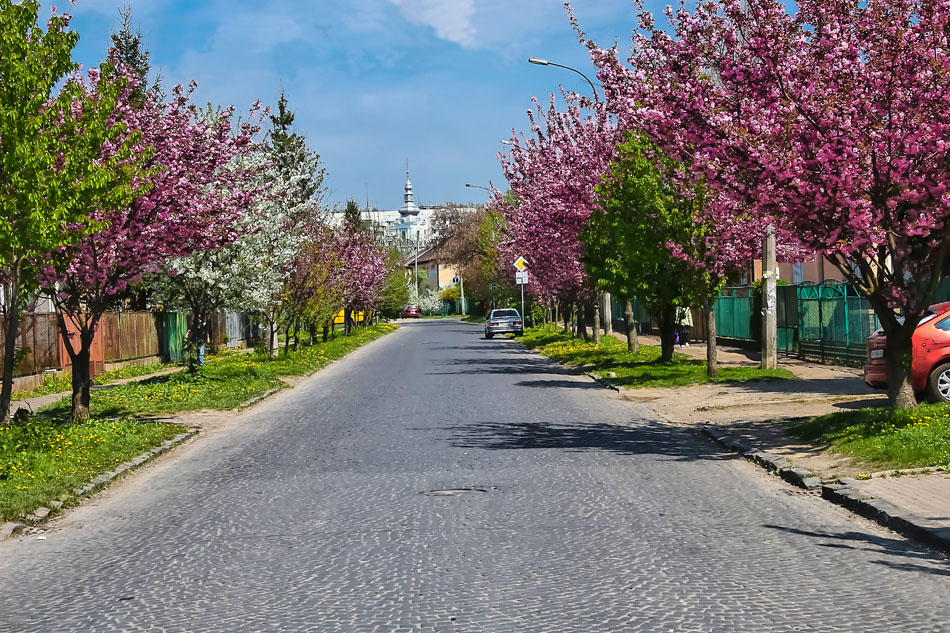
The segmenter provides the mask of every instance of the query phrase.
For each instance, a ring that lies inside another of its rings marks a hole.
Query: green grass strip
[[[195,375],[182,371],[95,391],[91,394],[90,413],[93,418],[123,418],[162,415],[203,409],[224,410],[232,409],[271,390],[283,388],[282,376],[296,376],[309,374],[365,344],[397,328],[393,325],[384,324],[356,330],[349,336],[338,335],[328,341],[285,353],[281,350],[275,358],[259,353],[227,353],[209,357],[207,362]],[[70,400],[66,398],[42,410],[43,415],[64,420],[70,412]]]
[[[63,497],[92,480],[97,474],[110,470],[183,432],[183,426],[168,424],[146,423],[130,420],[107,421],[93,420],[81,425],[60,424],[52,420],[36,418],[26,424],[0,426],[0,516],[5,520],[12,520]]]
[[[29,391],[18,391],[13,393],[13,400],[23,400],[40,396],[71,391],[72,387],[71,381],[72,377],[68,370],[54,373],[44,374],[44,384]],[[106,371],[98,375],[93,381],[98,385],[104,385],[121,379],[137,377],[154,373],[175,367],[174,363],[162,363],[158,362],[145,365],[130,365],[120,368]]]
[[[813,418],[793,428],[793,433],[806,440],[826,445],[835,452],[851,457],[856,463],[869,465],[869,471],[925,467],[950,467],[950,404],[925,405],[912,409],[873,408],[838,412]]]
[[[691,359],[684,354],[675,353],[671,362],[660,362],[661,350],[658,346],[641,345],[637,353],[629,354],[625,343],[611,336],[602,337],[600,345],[575,338],[552,326],[542,328],[528,328],[520,340],[529,347],[537,350],[544,355],[570,366],[579,366],[596,375],[604,376],[610,371],[616,375],[608,379],[616,385],[630,388],[675,387],[697,384],[716,383],[735,383],[795,378],[794,374],[786,369],[763,370],[756,367],[720,367],[717,378],[710,379],[706,374],[706,364],[704,360]]]

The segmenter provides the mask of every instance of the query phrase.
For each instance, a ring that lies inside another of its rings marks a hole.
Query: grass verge
[[[793,428],[792,432],[803,439],[826,445],[833,451],[850,457],[858,464],[868,465],[870,471],[925,467],[939,467],[950,468],[950,404],[924,405],[914,409],[873,408],[838,412],[813,418]]]
[[[110,470],[120,463],[127,461],[181,433],[182,426],[170,424],[144,423],[132,420],[103,421],[94,420],[82,425],[64,425],[48,419],[34,418],[28,424],[0,426],[0,517],[5,520],[12,520],[71,493],[73,489],[83,486],[101,472]]]
[[[45,395],[72,391],[71,372],[63,371],[44,375],[44,385],[28,391],[13,392],[13,400],[21,400]],[[175,367],[174,363],[153,363],[145,365],[131,365],[116,369],[103,372],[94,379],[95,384],[104,385],[120,379],[137,377],[154,373],[167,369]]]
[[[285,385],[280,377],[306,375],[345,355],[368,342],[396,329],[394,325],[383,324],[355,330],[350,336],[337,336],[324,343],[319,343],[296,351],[280,352],[274,358],[258,353],[234,353],[211,356],[198,373],[181,372],[149,378],[144,380],[95,391],[91,394],[90,415],[96,418],[121,418],[150,416],[206,409],[225,410],[232,409],[253,398]],[[57,403],[42,410],[42,415],[63,420],[69,415],[70,403],[67,397]]]
[[[702,360],[695,360],[676,352],[671,362],[660,362],[661,351],[659,347],[642,345],[636,354],[627,353],[626,344],[611,336],[603,337],[599,345],[574,338],[551,326],[544,328],[528,328],[520,340],[528,347],[539,350],[542,354],[570,366],[579,366],[598,376],[606,376],[609,371],[615,374],[608,379],[616,385],[630,388],[675,387],[695,384],[764,381],[794,378],[794,374],[784,369],[764,370],[754,367],[721,367],[717,378],[711,379],[706,375],[706,363]]]

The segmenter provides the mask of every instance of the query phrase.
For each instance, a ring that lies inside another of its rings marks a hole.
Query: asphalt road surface
[[[158,461],[50,524],[44,541],[33,535],[0,543],[0,632],[113,631],[147,632],[344,631],[584,632],[949,631],[950,625],[950,566],[946,558],[794,488],[688,432],[666,426],[582,376],[572,375],[507,339],[483,340],[478,326],[447,320],[413,322]]]

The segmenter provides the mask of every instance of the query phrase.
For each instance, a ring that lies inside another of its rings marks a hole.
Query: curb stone
[[[251,399],[237,407],[238,410],[243,410],[250,407],[275,394],[283,390],[285,388],[281,386],[282,387],[276,387],[265,392]]]
[[[922,525],[919,518],[907,513],[884,501],[873,497],[852,486],[857,482],[843,477],[838,484],[826,484],[821,487],[821,497],[875,522],[908,538],[923,542],[950,554],[950,528],[939,528]]]
[[[727,434],[724,430],[714,427],[702,428],[703,434],[727,448],[738,453],[750,461],[777,475],[788,483],[804,489],[817,491],[821,486],[821,480],[804,469],[791,467],[786,458],[764,451],[754,450],[742,441]]]
[[[601,378],[590,372],[585,372],[585,375],[605,387],[619,393],[620,392],[620,388],[606,379]]]
[[[155,457],[175,447],[196,436],[199,432],[199,427],[191,427],[186,431],[164,442],[160,445],[118,466],[113,470],[100,474],[83,486],[74,490],[67,500],[77,499],[85,496],[104,487],[122,475],[148,462]],[[16,535],[28,525],[36,526],[46,523],[54,510],[60,510],[64,504],[64,500],[50,502],[52,508],[42,507],[36,509],[30,514],[22,518],[25,523],[9,522],[0,525],[0,540]]]
[[[808,490],[820,490],[821,497],[904,536],[950,553],[950,528],[939,528],[923,525],[918,517],[905,512],[886,502],[861,491],[859,481],[847,478],[840,478],[838,483],[823,484],[818,477],[812,476],[805,469],[789,468],[787,459],[764,451],[755,451],[738,439],[732,437],[719,428],[712,427],[703,429],[704,434],[725,447],[737,452],[747,459],[782,477],[785,481]]]

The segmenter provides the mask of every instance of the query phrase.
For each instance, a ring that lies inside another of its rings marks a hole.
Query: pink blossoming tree
[[[528,259],[530,274],[529,292],[545,300],[567,304],[575,300],[586,301],[591,298],[594,288],[583,267],[584,250],[579,237],[596,203],[594,189],[609,166],[620,134],[603,106],[565,96],[568,105],[562,112],[558,108],[554,94],[545,112],[536,100],[535,109],[527,111],[532,129],[530,135],[513,135],[509,153],[499,155],[510,189],[510,196],[495,195],[490,205],[491,209],[500,213],[503,219],[504,237],[499,247],[501,266],[511,265],[519,255]]]
[[[950,245],[950,50],[946,35],[950,26],[950,4],[920,0],[878,0],[834,2],[802,0],[792,15],[776,0],[699,0],[695,11],[667,9],[671,32],[655,29],[653,16],[639,7],[639,27],[628,66],[619,62],[616,49],[604,50],[588,43],[611,109],[626,126],[641,129],[669,156],[694,165],[721,196],[772,220],[797,236],[803,245],[830,258],[850,281],[869,297],[888,337],[888,392],[892,405],[909,406],[917,403],[910,381],[911,335],[942,279]]]
[[[232,128],[233,108],[202,116],[189,100],[191,91],[178,85],[167,104],[148,99],[142,104],[124,103],[118,116],[130,130],[135,130],[141,154],[148,156],[147,173],[139,178],[135,186],[148,191],[120,209],[90,209],[90,216],[104,228],[56,251],[41,268],[41,281],[55,304],[61,332],[72,363],[72,420],[79,422],[88,418],[90,378],[89,366],[90,350],[100,317],[127,296],[131,286],[141,282],[145,274],[159,272],[169,260],[198,251],[212,251],[237,239],[237,223],[250,203],[246,171],[226,168],[235,158],[249,150],[256,127],[243,122],[235,134]],[[79,336],[72,340],[66,320],[72,321]]]

